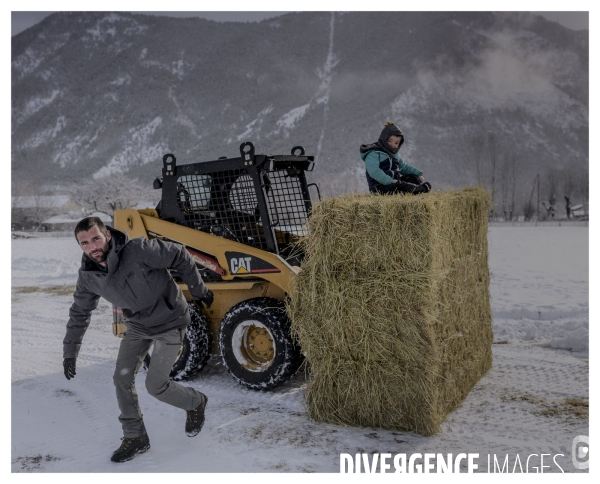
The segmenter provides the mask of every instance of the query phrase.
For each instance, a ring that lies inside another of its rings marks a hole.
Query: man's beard
[[[95,253],[93,252],[89,254],[90,258],[96,262],[97,263],[101,263],[105,262],[109,251],[109,241],[108,240],[100,250],[95,252],[98,255],[92,255]]]

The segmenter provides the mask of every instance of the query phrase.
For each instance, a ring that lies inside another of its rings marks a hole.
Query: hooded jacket
[[[97,264],[84,253],[78,275],[73,304],[70,308],[66,334],[63,343],[63,358],[77,358],[83,337],[90,323],[91,313],[97,307],[99,298],[102,297],[122,310],[124,319],[145,328],[151,334],[157,334],[176,328],[182,328],[190,323],[188,304],[181,290],[167,269],[175,269],[194,297],[202,298],[207,294],[207,289],[203,282],[191,256],[183,246],[155,239],[151,240],[142,237],[130,240],[127,234],[107,226],[111,234],[110,248],[107,257],[108,272],[101,271]]]
[[[377,187],[386,186],[392,183],[395,177],[399,179],[399,175],[412,175],[421,176],[423,172],[412,166],[404,162],[398,154],[389,154],[383,150],[379,143],[374,143],[370,144],[363,144],[360,148],[360,154],[361,158],[365,163],[367,181],[371,192],[377,191]]]
[[[388,122],[384,127],[381,132],[377,142],[380,148],[391,156],[395,155],[398,151],[404,142],[404,134],[394,123]],[[392,148],[388,143],[388,139],[392,136],[396,136],[400,137],[400,142],[398,148]]]

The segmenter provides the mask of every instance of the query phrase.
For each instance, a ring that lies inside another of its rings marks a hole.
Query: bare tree
[[[589,171],[578,171],[574,177],[574,181],[575,191],[580,201],[586,206],[588,205],[589,201]]]
[[[542,205],[543,205],[547,213],[546,214],[546,218],[553,219],[555,218],[556,210],[555,205],[556,199],[555,197],[551,197],[547,205],[545,201],[542,201]]]
[[[498,158],[497,154],[496,145],[496,138],[494,133],[490,133],[488,136],[489,160],[490,167],[491,171],[490,184],[492,204],[492,216],[495,215],[496,210],[495,209],[494,201],[496,185],[496,170]]]
[[[484,151],[486,142],[486,138],[484,132],[477,132],[473,139],[472,143],[474,148],[474,154],[473,158],[475,166],[476,178],[477,184],[481,185],[485,183],[484,182],[483,167],[482,167]]]
[[[563,170],[560,177],[561,181],[562,189],[564,196],[567,219],[571,219],[571,199],[575,186],[574,178],[573,173],[569,170]]]
[[[26,221],[22,206],[23,198],[25,195],[25,185],[22,180],[13,178],[11,184],[11,224],[16,227],[24,228]]]
[[[539,202],[540,194],[539,179],[540,177],[538,173],[534,179],[530,196],[527,202],[522,205],[525,220],[530,220],[534,218],[534,215],[536,215],[536,220],[539,219]],[[533,195],[537,188],[537,201],[534,206],[533,199]]]
[[[544,179],[543,188],[544,195],[547,197],[548,203],[542,201],[542,204],[547,212],[546,214],[547,218],[554,219],[556,214],[556,195],[558,191],[558,177],[559,179],[558,170],[551,168],[546,171]]]
[[[30,218],[34,225],[34,231],[39,231],[44,221],[48,218],[58,213],[58,208],[55,202],[55,193],[44,190],[40,185],[36,184],[35,183],[31,197],[33,203],[30,212]]]
[[[101,212],[113,217],[114,211],[133,207],[141,201],[148,201],[152,202],[158,198],[152,188],[136,179],[130,177],[125,174],[118,174],[96,180],[89,180],[82,183],[70,185],[67,189],[72,201],[82,207],[84,211],[88,215],[95,212]]]
[[[565,206],[567,218],[569,220],[571,217],[571,204],[570,197],[566,195],[564,195],[565,202]]]
[[[536,210],[534,205],[531,200],[528,200],[523,203],[522,208],[523,213],[525,221],[529,221],[532,220],[535,214]]]
[[[43,222],[49,217],[58,213],[58,207],[56,201],[55,192],[45,187],[40,183],[35,181],[24,181],[13,178],[11,188],[11,222],[18,227],[32,226],[34,231],[38,231],[42,226]]]
[[[504,162],[501,166],[500,171],[500,185],[502,197],[502,209],[505,220],[511,221],[515,212],[515,197],[517,177],[517,159],[515,153],[510,153],[504,158]]]

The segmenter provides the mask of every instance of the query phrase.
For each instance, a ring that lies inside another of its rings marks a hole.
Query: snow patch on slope
[[[16,118],[17,124],[19,124],[53,102],[61,92],[60,90],[53,90],[50,94],[44,97],[40,96],[30,99],[26,104],[23,110],[15,116]]]
[[[111,159],[108,164],[93,174],[94,179],[102,178],[117,173],[125,173],[131,166],[138,165],[142,165],[161,157],[167,150],[166,144],[162,142],[153,142],[152,139],[156,131],[162,124],[162,117],[156,117],[155,119],[140,128],[129,129],[128,139],[129,141],[122,150]]]
[[[102,30],[100,22],[99,22],[94,29],[87,29],[87,33],[91,34],[92,40],[97,41],[106,41],[108,36],[114,37],[116,33],[116,29],[114,27]]]
[[[113,102],[117,102],[118,100],[118,96],[116,93],[112,92],[108,92],[103,95],[104,98],[107,98],[113,101]]]
[[[175,120],[183,126],[187,127],[195,138],[201,138],[198,134],[196,129],[196,125],[189,116],[186,115],[181,108],[180,104],[177,100],[172,87],[169,87],[169,99],[171,99],[175,105],[177,109],[177,115]]]
[[[91,137],[89,134],[78,135],[72,138],[69,138],[69,142],[62,146],[57,150],[57,154],[53,157],[53,162],[59,164],[61,168],[65,168],[68,164],[74,164],[79,161],[80,153],[85,152],[91,156],[95,151],[92,145],[96,142],[98,135],[103,129],[98,128]]]
[[[185,51],[182,51],[178,60],[172,62],[172,66],[171,73],[176,76],[181,80],[183,79],[185,72],[185,68],[192,66],[189,62],[185,61]]]
[[[246,125],[245,131],[238,136],[237,135],[236,141],[246,140],[251,134],[258,140],[260,137],[259,133],[263,123],[265,117],[273,110],[273,106],[271,105],[266,108],[260,111],[252,122]],[[229,139],[229,143],[233,140]]]
[[[141,24],[138,22],[134,20],[129,26],[124,29],[123,33],[126,35],[138,35],[143,33],[147,31],[149,27],[146,25]]]
[[[171,73],[173,73],[174,68],[173,67],[173,63],[169,64],[158,62],[160,61],[150,60],[145,60],[140,63],[143,67],[151,68],[149,67],[156,67],[160,69],[165,70]]]
[[[12,68],[17,72],[19,72],[19,79],[24,77],[35,70],[43,60],[41,56],[35,54],[32,49],[29,47],[12,62]]]
[[[113,81],[108,84],[119,86],[122,85],[129,85],[131,82],[131,77],[129,74],[125,74],[127,75],[120,76]]]
[[[126,22],[136,24],[135,20],[115,13],[110,13],[98,21],[95,26],[87,31],[91,36],[91,40],[96,41],[105,41],[113,39],[117,33],[117,28],[113,25],[117,22]],[[85,41],[90,39],[84,38]]]
[[[294,128],[297,123],[302,119],[310,107],[310,103],[297,107],[291,110],[282,116],[276,123],[277,129],[277,133],[282,129],[286,130],[290,130]]]
[[[165,63],[155,60],[147,59],[149,49],[145,48],[141,52],[139,58],[141,66],[149,68],[155,67],[167,71],[171,74],[182,80],[187,69],[194,66],[191,63],[185,60],[185,51],[181,52],[179,59],[171,61],[170,63]]]
[[[52,36],[52,39],[44,43],[43,49],[38,52],[29,47],[12,61],[12,71],[17,73],[17,79],[21,79],[35,71],[38,66],[46,59],[51,57],[54,53],[67,43],[71,34],[66,33]],[[40,36],[43,37],[45,40],[45,36]],[[45,79],[44,74],[42,75]]]
[[[33,149],[55,138],[66,125],[66,116],[59,116],[56,121],[54,126],[39,132],[30,137],[27,141],[23,146],[25,148]]]

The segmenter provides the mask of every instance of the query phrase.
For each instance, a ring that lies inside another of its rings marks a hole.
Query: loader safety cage
[[[232,158],[223,157],[218,160],[179,165],[174,154],[164,154],[162,176],[155,179],[154,188],[162,188],[162,197],[157,209],[160,218],[277,254],[285,255],[297,240],[305,234],[305,225],[312,207],[309,186],[319,187],[315,184],[307,184],[305,172],[314,168],[314,156],[305,156],[304,147],[298,146],[293,148],[290,155],[273,155],[255,154],[255,147],[250,141],[240,145],[240,157]]]

